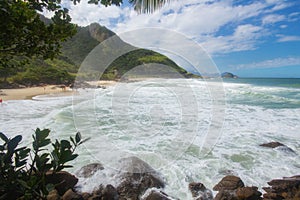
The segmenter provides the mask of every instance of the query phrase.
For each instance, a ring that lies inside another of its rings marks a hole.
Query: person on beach
[[[0,103],[4,102],[3,101],[1,97],[0,98]]]

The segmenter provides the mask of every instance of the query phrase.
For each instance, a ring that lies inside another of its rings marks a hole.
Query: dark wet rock
[[[80,195],[82,196],[84,200],[88,200],[92,195],[90,193],[84,192]]]
[[[77,184],[78,180],[75,176],[65,171],[62,171],[54,173],[51,171],[50,171],[46,173],[46,183],[50,183],[55,185],[55,188],[59,194],[61,196],[65,194],[65,192],[69,190],[69,189],[73,189],[76,184]]]
[[[159,190],[155,189],[150,189],[148,190],[147,190],[145,194],[142,196],[141,200],[174,200],[174,198],[172,198],[165,193]]]
[[[243,182],[239,177],[231,175],[229,175],[222,178],[222,179],[218,184],[213,187],[214,192],[215,191],[228,190],[234,190],[241,187],[244,187],[244,183]]]
[[[117,190],[111,185],[107,185],[102,191],[102,196],[101,194],[102,198],[100,199],[105,200],[117,200],[119,199]]]
[[[61,199],[59,194],[58,194],[57,190],[53,189],[55,190],[50,191],[48,195],[47,196],[47,200],[60,200]]]
[[[270,187],[267,187],[263,188],[266,192],[267,193],[263,194],[264,199],[273,199],[275,200],[280,199],[284,199],[299,200],[300,198],[300,175],[296,176],[288,177],[285,177],[281,179],[275,179],[269,182],[268,183]]]
[[[199,183],[193,182],[189,184],[189,190],[190,190],[192,194],[192,198],[193,196],[195,200],[211,200],[213,199],[213,195],[211,190],[207,189],[202,183]]]
[[[104,168],[102,164],[100,163],[92,163],[82,167],[77,173],[76,171],[76,175],[79,177],[83,177],[86,178],[90,177],[96,172],[100,170],[103,170]]]
[[[87,199],[89,200],[102,200],[101,197],[101,195],[92,195],[92,196]]]
[[[62,200],[84,200],[82,196],[79,194],[75,192],[71,189],[70,189],[62,196]]]
[[[230,190],[222,190],[218,192],[214,199],[215,200],[239,200],[236,195],[234,191]]]
[[[130,199],[134,200],[139,198],[147,189],[152,188],[164,188],[165,184],[159,173],[154,170],[151,166],[142,160],[136,157],[129,157],[120,160],[120,167],[123,171],[120,172],[120,177],[121,183],[117,186],[117,190],[119,194],[120,199]]]
[[[268,143],[260,144],[259,146],[265,147],[274,148],[281,146],[285,146],[285,145],[279,142],[270,142]]]
[[[246,187],[238,188],[236,191],[236,195],[238,199],[251,200],[257,200],[262,199],[261,197],[262,193],[258,191],[258,188],[253,186],[251,187]]]
[[[273,148],[285,153],[290,154],[296,154],[296,152],[292,149],[284,144],[283,144],[279,142],[269,142],[271,143],[266,143],[259,145],[263,147]]]
[[[245,187],[243,182],[239,177],[235,176],[226,176],[213,188],[214,190],[219,191],[214,200],[258,200],[262,199],[261,197],[261,193],[259,192],[257,187]]]

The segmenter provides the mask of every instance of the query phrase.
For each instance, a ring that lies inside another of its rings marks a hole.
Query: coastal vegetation
[[[32,148],[26,147],[18,147],[22,140],[22,136],[18,135],[12,138],[8,138],[6,135],[0,132],[0,137],[3,142],[0,146],[0,199],[45,199],[49,192],[53,190],[56,186],[55,183],[49,180],[52,175],[58,173],[64,169],[72,167],[73,166],[67,164],[78,156],[75,152],[76,148],[85,141],[81,139],[80,133],[78,132],[75,137],[72,137],[68,140],[63,140],[52,142],[49,136],[50,130],[47,129],[41,130],[37,128],[32,136],[33,137]],[[52,146],[52,151],[48,150],[50,145]]]

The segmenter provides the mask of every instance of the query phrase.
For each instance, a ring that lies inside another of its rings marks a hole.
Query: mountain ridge
[[[172,69],[182,77],[188,78],[193,77],[200,77],[188,72],[179,66],[174,62],[165,56],[151,50],[134,48],[135,50],[121,56],[112,62],[107,68],[101,77],[93,77],[93,71],[85,74],[77,74],[81,64],[93,49],[102,42],[113,36],[117,38],[126,45],[130,45],[121,40],[115,33],[105,27],[97,23],[93,23],[88,26],[84,27],[77,26],[77,32],[73,37],[62,43],[61,55],[52,60],[44,60],[40,58],[36,58],[30,59],[28,63],[18,72],[7,79],[13,87],[17,87],[19,85],[31,86],[43,84],[69,84],[74,82],[75,78],[79,76],[84,77],[84,80],[99,78],[109,80],[117,80],[137,66],[144,65],[144,68],[151,71],[150,63],[156,63],[160,65],[163,65]],[[162,74],[167,74],[166,70],[162,68],[157,68],[152,67],[159,70],[155,72],[158,77],[161,69]],[[42,17],[45,23],[50,23],[48,18]]]

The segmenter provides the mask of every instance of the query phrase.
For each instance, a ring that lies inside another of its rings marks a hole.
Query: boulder
[[[241,187],[244,187],[244,183],[243,182],[239,177],[231,175],[229,175],[222,178],[222,179],[218,184],[213,187],[214,192],[215,191],[228,190],[234,190]]]
[[[262,193],[258,191],[258,188],[253,186],[251,187],[246,187],[238,188],[236,191],[236,195],[238,199],[253,200],[257,200],[262,199],[261,197]]]
[[[234,191],[230,190],[222,190],[218,192],[214,199],[215,200],[239,200],[236,195]]]
[[[78,180],[75,176],[65,171],[62,171],[54,173],[52,171],[48,171],[46,174],[46,182],[47,184],[50,183],[56,186],[54,187],[61,196],[65,194],[65,192],[69,190],[69,189],[73,189],[76,184],[77,184]]]
[[[117,200],[119,199],[117,190],[111,185],[107,185],[102,191],[101,200]]]
[[[84,200],[88,200],[92,195],[90,193],[84,192],[80,195],[82,196]]]
[[[300,198],[300,175],[296,176],[288,177],[285,177],[281,179],[275,179],[267,183],[271,187],[266,187],[262,188],[267,192],[264,194],[263,195],[264,199],[284,199],[299,200]]]
[[[219,191],[214,200],[258,200],[262,199],[261,197],[261,193],[259,192],[257,187],[245,187],[243,182],[239,177],[235,176],[226,176],[213,188],[214,190]]]
[[[202,183],[200,183],[193,182],[189,184],[189,190],[191,191],[192,195],[193,198],[194,196],[194,199],[199,200],[211,200],[213,199],[213,195],[211,190],[207,189]]]
[[[120,160],[119,164],[120,164],[119,168],[123,170],[119,172],[120,184],[116,187],[119,194],[120,199],[127,199],[136,200],[149,188],[164,188],[165,184],[159,173],[154,170],[151,166],[142,160],[136,157],[129,157]]]
[[[99,170],[103,170],[104,168],[102,164],[100,163],[92,163],[82,167],[77,173],[76,171],[76,175],[79,177],[83,177],[86,178],[90,177],[96,172]]]
[[[62,200],[84,200],[82,196],[79,194],[75,192],[71,189],[70,189],[62,196]]]
[[[151,188],[153,189],[148,189],[145,194],[141,197],[141,200],[174,200],[174,198],[172,198],[165,193],[157,189],[155,189]]]
[[[296,154],[296,152],[294,150],[287,146],[279,142],[268,142],[270,143],[265,143],[260,145],[260,146],[265,147],[271,148],[275,148],[280,151],[288,154]]]
[[[53,189],[55,190],[50,191],[48,195],[47,196],[47,200],[60,200],[61,198],[57,191],[58,190]]]
[[[279,142],[271,142],[267,143],[264,143],[259,145],[259,146],[271,148],[275,148],[281,146],[285,146],[285,145]]]

